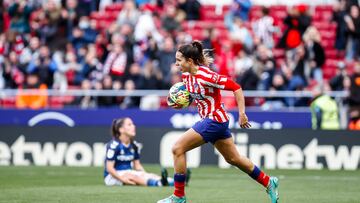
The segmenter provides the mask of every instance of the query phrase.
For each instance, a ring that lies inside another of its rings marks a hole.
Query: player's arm
[[[245,112],[245,100],[241,86],[232,80],[228,78],[227,77],[226,81],[222,82],[224,87],[224,90],[227,90],[232,91],[237,102],[239,114],[239,123],[241,128],[250,128],[251,126],[248,120],[247,116]],[[223,77],[225,76],[220,76]]]
[[[241,128],[250,128],[251,126],[249,122],[248,121],[247,115],[245,113],[245,101],[242,89],[240,87],[238,90],[234,91],[234,95],[237,102],[239,113],[239,123]]]
[[[134,169],[138,171],[144,171],[145,173],[145,170],[141,163],[139,159],[138,160],[134,160],[133,163]]]
[[[121,176],[117,174],[116,169],[114,167],[115,161],[110,160],[106,160],[106,168],[108,173],[113,177],[117,179],[125,184],[130,185],[136,185],[136,183],[131,179],[125,176]]]

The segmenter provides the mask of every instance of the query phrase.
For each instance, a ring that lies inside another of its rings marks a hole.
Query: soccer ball
[[[173,108],[178,109],[179,109],[188,107],[192,102],[193,100],[189,92],[186,88],[185,84],[183,82],[179,82],[175,84],[170,88],[169,93],[167,100],[168,107],[169,106]]]

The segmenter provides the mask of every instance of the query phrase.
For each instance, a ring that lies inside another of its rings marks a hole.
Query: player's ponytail
[[[186,59],[192,59],[196,65],[202,65],[209,66],[212,62],[213,64],[213,59],[210,57],[208,52],[211,50],[204,49],[200,41],[196,41],[196,40],[189,44],[181,46],[178,50]]]

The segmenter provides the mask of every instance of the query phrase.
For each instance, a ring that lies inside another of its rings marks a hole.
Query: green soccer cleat
[[[168,178],[168,173],[166,168],[162,168],[161,173],[161,180],[160,180],[162,184],[162,186],[167,186],[169,185]]]
[[[279,196],[278,191],[279,181],[277,177],[270,177],[269,184],[267,188],[267,192],[271,200],[271,203],[279,203]]]
[[[157,203],[186,203],[186,198],[185,196],[181,197],[178,197],[174,195],[171,195],[170,197],[157,201]]]
[[[186,176],[185,185],[188,186],[189,184],[189,183],[191,176],[191,171],[188,167],[187,169]]]

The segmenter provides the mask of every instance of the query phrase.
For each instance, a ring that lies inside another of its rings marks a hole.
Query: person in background
[[[335,130],[340,129],[339,112],[339,110],[337,104],[335,100],[329,96],[323,93],[323,91],[320,86],[318,86],[313,89],[313,94],[314,98],[310,105],[311,112],[312,116],[312,128],[314,129],[329,130]]]
[[[309,82],[309,78],[315,80],[319,83],[317,84],[322,84],[323,82],[323,77],[322,66],[324,65],[325,61],[326,58],[324,49],[320,43],[321,43],[321,37],[319,32],[315,27],[311,26],[310,26],[303,35],[304,47],[306,51],[307,68],[305,68],[305,74]]]
[[[179,0],[177,6],[178,8],[184,12],[185,12],[186,16],[186,20],[200,20],[200,11],[201,5],[199,1],[195,0]]]
[[[346,54],[346,58],[349,62],[350,61],[354,59],[358,59],[360,55],[359,51],[360,47],[360,14],[359,7],[354,5],[352,7],[351,5],[350,13],[344,17],[346,24],[347,35]]]
[[[337,71],[335,76],[330,79],[329,84],[331,88],[332,91],[338,91],[349,90],[350,88],[350,78],[347,72],[346,68],[347,68],[345,63],[343,61],[339,61],[337,65]]]
[[[23,86],[19,88],[19,92],[17,96],[16,97],[16,107],[20,109],[27,108],[35,109],[39,109],[47,107],[48,100],[47,91],[47,86],[44,84],[40,83],[39,77],[37,73],[38,72],[32,72],[26,76],[26,80],[24,85]],[[22,89],[38,91],[40,93],[39,95],[33,94],[26,94],[22,92]]]
[[[349,129],[354,130],[360,130],[360,63],[356,63],[355,66],[353,75],[350,78],[350,94],[349,98],[350,114],[350,120]]]
[[[134,140],[136,133],[136,127],[130,117],[114,119],[111,128],[112,138],[106,145],[106,153],[104,175],[104,182],[106,186],[116,186],[129,185],[150,186],[154,187],[165,186],[173,186],[173,179],[167,177],[167,171],[164,169],[162,170],[161,177],[155,174],[146,172],[140,161],[140,153],[141,145]]]

